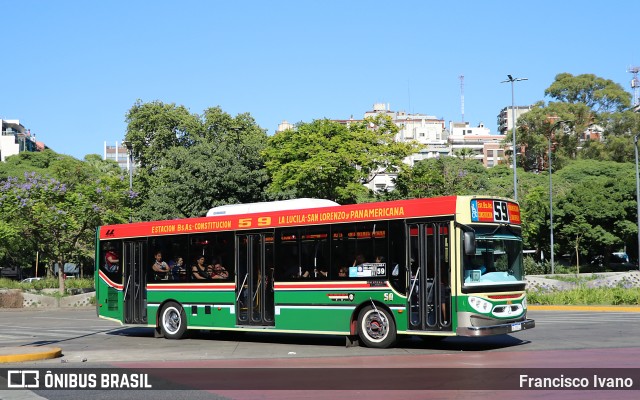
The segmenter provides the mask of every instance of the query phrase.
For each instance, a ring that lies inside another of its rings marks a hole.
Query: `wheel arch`
[[[358,335],[358,317],[362,309],[373,304],[377,308],[381,308],[385,310],[392,318],[395,325],[397,327],[396,317],[390,308],[386,304],[376,300],[369,299],[361,303],[353,310],[350,321],[350,335]]]

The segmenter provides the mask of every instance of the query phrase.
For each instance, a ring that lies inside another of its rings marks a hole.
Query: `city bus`
[[[97,229],[95,279],[97,312],[99,317],[117,321],[123,325],[153,327],[158,338],[181,339],[188,330],[250,331],[304,334],[345,335],[348,345],[359,344],[380,348],[391,346],[400,334],[436,338],[459,336],[473,337],[511,333],[533,328],[536,323],[527,317],[520,211],[519,204],[509,199],[484,196],[450,196],[340,206],[327,200],[306,199],[227,206],[213,209],[204,217],[102,226]]]

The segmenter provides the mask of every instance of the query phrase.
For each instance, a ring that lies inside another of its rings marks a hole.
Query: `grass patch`
[[[545,278],[559,281],[575,283],[578,284],[599,279],[600,277],[595,274],[586,275],[588,274],[581,275],[569,274],[567,275],[555,275],[545,276]]]
[[[614,288],[601,287],[591,288],[581,285],[580,287],[570,290],[542,292],[534,291],[527,292],[527,303],[537,305],[640,305],[640,288],[612,287]]]

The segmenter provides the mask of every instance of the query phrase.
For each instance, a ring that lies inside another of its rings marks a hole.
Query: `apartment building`
[[[44,143],[36,141],[35,133],[33,134],[21,124],[19,120],[8,120],[0,119],[0,162],[4,162],[7,157],[18,154],[25,151],[41,151],[47,148],[47,147]]]
[[[115,142],[115,145],[107,145],[106,140],[104,143],[103,156],[103,160],[111,160],[117,162],[120,167],[124,170],[129,171],[130,167],[135,170],[135,165],[131,163],[131,160],[127,148],[121,143]]]
[[[453,155],[460,154],[463,149],[471,150],[470,157],[479,161],[486,167],[491,167],[506,162],[505,155],[505,142],[506,135],[500,134],[491,134],[489,129],[481,123],[476,127],[471,127],[469,122],[450,122],[448,141],[451,151]],[[510,144],[506,145],[510,148]]]
[[[498,131],[501,135],[506,135],[507,133],[512,131],[514,124],[514,110],[515,112],[515,122],[520,118],[520,116],[530,111],[534,106],[517,106],[513,107],[509,106],[502,109],[498,115],[497,119]]]

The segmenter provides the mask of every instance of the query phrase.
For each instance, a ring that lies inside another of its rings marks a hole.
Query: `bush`
[[[37,280],[30,283],[24,283],[6,278],[0,278],[0,288],[17,289],[28,290],[32,289],[36,290],[51,289],[57,289],[59,285],[58,279],[54,277],[55,278]],[[81,279],[65,279],[65,288],[70,289],[81,289],[94,288],[94,282],[93,278],[85,278]]]
[[[545,274],[545,270],[547,263],[544,262],[540,263],[536,262],[533,257],[524,257],[523,261],[524,267],[525,275],[540,275]]]

